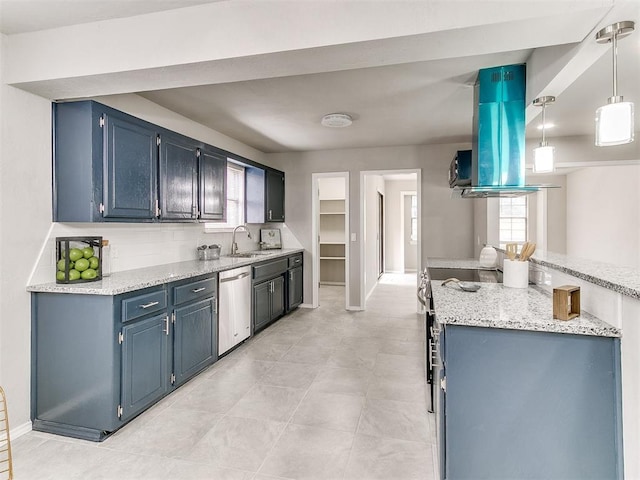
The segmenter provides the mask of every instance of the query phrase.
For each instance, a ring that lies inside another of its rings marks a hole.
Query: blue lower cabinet
[[[113,296],[74,294],[32,293],[32,423],[35,430],[100,442],[191,377],[217,360],[217,275],[213,274]]]
[[[133,417],[164,396],[169,391],[169,360],[168,349],[169,343],[167,313],[163,313],[141,321],[124,326],[122,330],[123,335],[122,352],[122,403],[121,420],[125,421]]]
[[[446,325],[440,337],[440,350],[444,365],[440,372],[437,425],[442,477],[446,479],[546,479],[622,479],[621,383],[620,368],[620,342],[618,338]]]
[[[210,298],[198,302],[177,308],[174,312],[174,376],[174,382],[177,387],[189,378],[212,363],[217,358],[217,325],[215,309],[215,298]]]

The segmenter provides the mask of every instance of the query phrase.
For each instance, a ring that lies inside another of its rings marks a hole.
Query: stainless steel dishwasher
[[[218,333],[218,354],[221,355],[250,336],[251,328],[251,294],[252,290],[251,279],[251,266],[219,272],[219,280]]]

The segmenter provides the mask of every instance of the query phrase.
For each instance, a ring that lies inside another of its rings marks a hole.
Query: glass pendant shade
[[[548,173],[554,171],[554,159],[555,147],[541,144],[540,146],[534,149],[534,162],[533,173]]]
[[[626,144],[634,141],[634,104],[631,102],[618,102],[614,103],[610,103],[597,109],[596,114],[596,129],[595,146],[609,146]]]

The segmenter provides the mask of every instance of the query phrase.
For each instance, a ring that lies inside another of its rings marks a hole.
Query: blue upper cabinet
[[[158,128],[151,124],[93,101],[53,103],[53,220],[59,222],[96,222],[107,221],[138,222],[153,221],[156,213],[158,157]]]
[[[104,163],[103,176],[103,218],[151,219],[155,217],[155,205],[157,178],[157,146],[158,132],[152,126],[123,114],[111,112],[102,114],[103,134],[103,159]]]
[[[222,220],[226,219],[226,179],[227,157],[206,144],[200,151],[199,158],[199,218],[203,220]]]
[[[197,194],[198,190],[197,175],[197,166],[200,143],[185,136],[163,130],[160,139],[160,189],[159,193],[160,213],[160,219],[175,221],[197,219]]]
[[[265,169],[257,167],[250,167],[245,170],[246,212],[246,219],[247,223],[285,222],[285,208],[284,204],[285,198],[285,177],[283,172],[269,168]]]

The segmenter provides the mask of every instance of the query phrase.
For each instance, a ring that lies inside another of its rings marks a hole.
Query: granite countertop
[[[549,252],[536,252],[534,256],[530,259],[532,263],[557,270],[633,298],[640,299],[640,270],[636,268],[619,266],[596,261],[577,258],[566,255]]]
[[[481,283],[481,288],[476,292],[464,292],[453,284],[441,285],[441,281],[431,281],[435,313],[439,322],[444,324],[561,333],[611,337],[620,337],[620,330],[585,312],[577,318],[567,321],[553,319],[552,306],[552,296],[541,288],[533,286],[523,289],[505,287],[501,284],[489,283]]]
[[[115,295],[202,275],[218,272],[290,255],[305,251],[302,249],[263,250],[256,257],[248,258],[222,256],[217,260],[201,261],[197,260],[167,264],[150,267],[119,272],[115,272],[99,281],[75,284],[58,284],[54,282],[43,284],[28,286],[26,291],[46,293],[63,293],[97,295]]]

